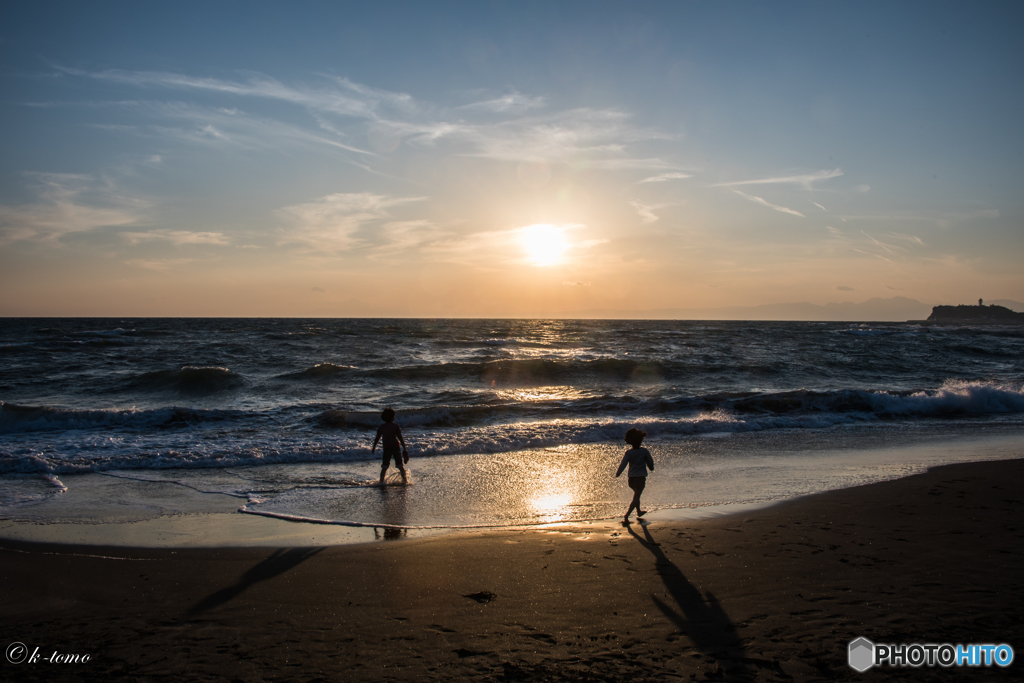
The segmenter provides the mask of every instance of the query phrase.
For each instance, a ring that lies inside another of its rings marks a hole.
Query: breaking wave
[[[11,434],[30,432],[106,429],[116,427],[137,429],[182,427],[210,421],[216,421],[239,417],[246,414],[242,411],[220,410],[206,410],[178,407],[169,407],[153,409],[70,409],[41,406],[25,406],[0,402],[0,433]]]
[[[319,379],[328,378],[348,373],[356,369],[354,366],[340,365],[327,362],[325,363],[319,363],[313,366],[297,372],[280,375],[285,379]]]
[[[145,373],[131,381],[131,388],[144,391],[171,392],[184,395],[201,396],[241,388],[245,383],[244,377],[224,367],[205,367],[185,366],[177,370],[164,370]]]
[[[872,391],[858,390],[720,394],[650,401],[622,395],[497,405],[443,406],[398,410],[398,421],[411,448],[420,456],[502,452],[605,441],[619,441],[627,428],[640,424],[654,439],[785,429],[818,429],[875,421],[970,417],[1024,412],[1024,386],[951,380],[937,389],[914,391]],[[379,411],[345,410],[320,404],[295,405],[287,409],[257,411],[171,407],[145,410],[81,410],[2,403],[0,413],[0,432],[12,438],[0,451],[0,473],[65,473],[137,468],[201,468],[308,462],[368,461],[372,431],[380,422]]]

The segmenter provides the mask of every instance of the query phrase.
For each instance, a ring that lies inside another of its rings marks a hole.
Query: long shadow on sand
[[[704,595],[690,582],[679,568],[666,556],[646,525],[642,524],[644,538],[635,532],[632,526],[628,526],[629,533],[654,555],[656,570],[680,611],[655,596],[651,597],[658,609],[686,635],[700,651],[722,666],[723,680],[742,681],[753,680],[757,672],[747,669],[745,649],[735,627],[714,596],[709,592]]]
[[[235,585],[221,589],[204,598],[188,610],[187,616],[195,616],[226,603],[236,597],[256,583],[276,577],[290,570],[304,561],[321,552],[324,548],[302,548],[280,549],[245,572]]]

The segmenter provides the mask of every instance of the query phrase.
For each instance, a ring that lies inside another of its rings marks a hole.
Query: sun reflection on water
[[[533,480],[532,491],[527,494],[524,501],[538,520],[544,522],[562,520],[572,518],[576,507],[585,493],[585,471],[577,466],[570,466],[565,460],[567,456],[574,460],[566,447],[540,450],[545,456],[533,463],[538,475]]]
[[[552,401],[575,399],[583,396],[583,392],[571,386],[547,386],[543,387],[521,388],[496,391],[498,398],[508,401],[525,403],[529,402]]]
[[[569,507],[573,501],[573,496],[568,493],[560,492],[542,492],[530,499],[529,503],[536,515],[545,521],[556,519],[561,519],[566,517]]]

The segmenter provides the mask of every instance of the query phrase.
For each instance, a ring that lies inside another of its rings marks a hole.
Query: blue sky
[[[706,308],[802,301],[818,303],[904,296],[935,304],[1024,297],[1021,181],[1024,54],[1017,36],[1024,11],[1015,3],[523,3],[72,3],[0,5],[0,265],[4,315],[571,315],[605,309]]]

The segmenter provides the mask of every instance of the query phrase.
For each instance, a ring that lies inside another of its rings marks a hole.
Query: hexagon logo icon
[[[870,641],[863,637],[850,642],[848,648],[848,662],[850,667],[859,672],[863,672],[872,667],[874,662],[874,644]]]

